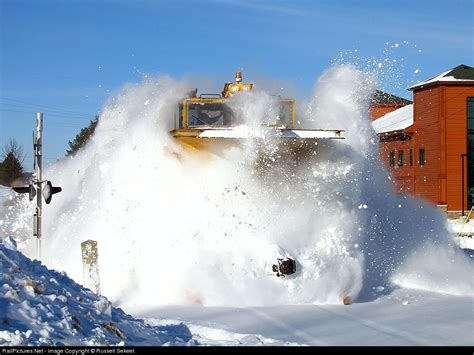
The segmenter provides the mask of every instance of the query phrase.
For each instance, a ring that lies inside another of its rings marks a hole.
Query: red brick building
[[[426,199],[436,205],[445,207],[450,214],[456,215],[471,208],[474,204],[474,68],[464,65],[460,65],[435,77],[410,87],[413,92],[413,103],[386,114],[375,120],[373,125],[380,138],[380,152],[393,174],[399,192],[409,192]]]

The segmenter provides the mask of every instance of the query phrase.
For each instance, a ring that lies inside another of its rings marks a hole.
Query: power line
[[[68,114],[63,114],[54,112],[50,112],[46,110],[42,110],[44,113],[53,118],[65,118],[77,120],[93,120],[93,116],[78,117]],[[0,111],[9,112],[21,113],[30,114],[28,115],[37,113],[36,112],[35,110],[29,111],[16,110],[0,108]]]
[[[23,104],[24,105],[36,107],[49,109],[50,111],[54,111],[64,113],[66,113],[78,115],[88,115],[88,113],[66,109],[58,107],[54,107],[46,105],[28,102],[20,100],[10,98],[6,97],[1,97],[2,104],[14,105],[15,104],[7,103],[2,102],[5,101],[11,101],[17,103]]]
[[[54,113],[59,113],[63,114],[79,116],[90,117],[89,115],[85,114],[76,113],[64,111],[63,112],[58,110],[53,110],[45,109],[47,110],[41,109],[41,111],[46,111]],[[8,103],[1,103],[0,105],[2,106],[6,106],[7,108],[11,107],[16,108],[35,109],[32,107],[27,107],[23,105],[14,104]]]

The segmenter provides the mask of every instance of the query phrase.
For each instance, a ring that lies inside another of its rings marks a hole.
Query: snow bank
[[[8,187],[0,185],[0,206],[3,206],[10,198],[10,197],[13,193],[12,189]]]
[[[8,206],[8,201],[12,198],[13,192],[10,188],[0,185],[0,216],[4,216],[7,214]],[[0,228],[4,228],[5,222],[5,218],[0,218]]]
[[[126,314],[120,309],[113,307],[105,297],[99,296],[75,283],[64,274],[49,270],[39,262],[30,260],[15,249],[16,245],[11,239],[5,239],[4,244],[0,243],[0,346],[66,346],[129,345],[191,345],[195,343],[187,327],[182,324],[157,327],[150,326]]]
[[[305,344],[289,341],[284,341],[263,336],[261,334],[232,332],[227,330],[228,325],[219,325],[215,322],[204,321],[205,324],[212,324],[212,327],[199,324],[191,324],[194,322],[185,322],[194,336],[192,337],[203,346],[308,346]],[[163,325],[169,328],[173,323],[182,327],[182,322],[172,319],[166,319],[162,320],[150,318],[145,320],[146,323],[155,326]],[[236,319],[235,314],[240,310],[227,309],[226,317],[220,317],[221,321],[225,319],[234,324],[233,320]],[[188,309],[183,308],[180,316],[185,317],[191,313]],[[222,312],[220,306],[217,312]],[[271,327],[267,326],[267,329]]]
[[[167,134],[173,127],[174,112],[180,100],[194,85],[164,77],[127,85],[105,105],[93,139],[76,157],[54,164],[44,174],[63,189],[44,210],[44,262],[53,268],[65,270],[76,280],[82,280],[80,242],[89,239],[98,240],[102,293],[123,307],[164,304],[193,304],[227,306],[319,303],[341,303],[344,295],[356,299],[372,299],[381,295],[373,289],[390,291],[394,275],[398,281],[420,270],[436,268],[433,278],[442,277],[447,280],[435,287],[415,281],[409,284],[443,292],[456,283],[466,293],[472,293],[472,282],[442,274],[447,270],[462,268],[472,273],[473,265],[452,241],[442,215],[435,209],[413,198],[397,194],[388,174],[379,159],[377,138],[368,118],[369,101],[376,80],[349,65],[333,66],[319,78],[309,96],[297,110],[300,127],[312,128],[345,129],[347,140],[332,142],[321,141],[315,146],[312,158],[297,160],[281,157],[277,141],[269,139],[263,147],[247,141],[242,148],[230,147],[222,150],[219,155],[202,155],[182,148]],[[262,90],[235,96],[232,105],[242,110],[243,122],[250,129],[258,129],[275,108],[273,98]],[[34,244],[21,221],[30,222],[28,202],[24,200],[8,216],[4,233],[14,236],[28,255],[34,255]],[[277,258],[289,256],[297,260],[297,273],[285,278],[276,278],[271,269]],[[421,248],[426,251],[416,264],[411,264],[412,254]],[[262,151],[267,158],[263,170],[260,159]],[[430,262],[430,255],[437,255],[437,265]]]
[[[0,186],[0,240],[1,240],[11,235],[20,236],[20,237],[16,239],[18,245],[20,249],[24,247],[26,243],[26,238],[32,234],[31,229],[32,217],[34,209],[33,203],[29,203],[29,200],[23,195],[17,194],[9,187]]]

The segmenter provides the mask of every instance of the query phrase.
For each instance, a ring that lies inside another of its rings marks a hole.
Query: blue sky
[[[411,99],[411,93],[405,89],[413,83],[427,79],[460,64],[474,65],[474,0],[393,1],[247,0],[153,0],[0,0],[0,147],[13,137],[22,145],[27,155],[24,165],[27,170],[32,170],[32,132],[34,128],[35,112],[41,111],[45,114],[44,153],[46,162],[51,162],[63,156],[70,140],[99,112],[106,99],[126,82],[139,82],[145,74],[168,74],[177,79],[189,76],[212,79],[222,83],[232,79],[234,71],[243,68],[245,78],[273,78],[290,83],[303,93],[307,93],[321,73],[335,62],[352,62],[365,70],[375,71],[379,75],[380,89]]]

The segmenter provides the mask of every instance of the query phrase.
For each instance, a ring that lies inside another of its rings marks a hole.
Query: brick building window
[[[424,148],[420,148],[419,151],[419,165],[423,166],[423,164],[424,166],[426,162],[425,159],[425,150]]]
[[[395,164],[395,153],[394,151],[390,151],[389,158],[389,163],[391,167],[392,165],[392,168]]]
[[[402,151],[398,151],[398,166],[403,166],[404,164],[404,152],[401,150]]]
[[[413,166],[413,149],[410,149],[409,160],[410,166]]]

